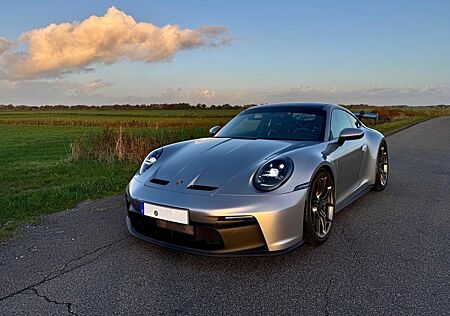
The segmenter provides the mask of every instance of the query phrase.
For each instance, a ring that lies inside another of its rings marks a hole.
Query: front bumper
[[[229,223],[222,225],[207,225],[200,223],[191,223],[194,229],[194,234],[190,235],[174,230],[161,228],[156,225],[157,220],[130,211],[126,219],[129,232],[134,236],[143,240],[174,249],[195,253],[210,255],[239,254],[244,254],[249,255],[254,254],[267,253],[267,248],[263,237],[258,225],[250,223],[242,225],[242,223],[233,225]]]
[[[133,179],[128,186],[126,191],[127,209],[127,225],[131,234],[141,239],[160,245],[185,251],[211,255],[277,253],[290,251],[303,243],[303,217],[307,189],[276,195],[253,195],[247,196],[211,194],[207,195],[180,193],[147,186]],[[140,215],[140,205],[142,201],[189,210],[189,225],[193,226],[194,233],[189,235],[174,229],[161,228],[154,219]],[[223,220],[227,216],[245,216],[252,216],[244,220]]]

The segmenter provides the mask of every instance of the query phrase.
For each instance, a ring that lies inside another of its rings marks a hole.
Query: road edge
[[[384,133],[382,133],[385,137],[390,136],[404,130],[427,121],[440,117],[446,117],[444,116],[438,116],[436,117],[426,118],[422,120],[409,124],[406,125],[400,128],[396,129],[395,130]]]

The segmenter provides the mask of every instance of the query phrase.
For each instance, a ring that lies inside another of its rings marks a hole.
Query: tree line
[[[165,103],[163,104],[124,104],[102,105],[44,105],[40,106],[26,105],[0,104],[0,111],[28,111],[37,110],[41,111],[64,110],[112,110],[110,109],[119,110],[134,110],[138,109],[157,110],[191,110],[196,109],[211,110],[244,109],[258,105],[256,104],[234,105],[227,104],[217,105],[208,105],[200,103],[193,105],[186,103]],[[377,108],[379,107],[367,104],[350,104],[348,105],[342,105],[349,109],[358,108]],[[450,106],[448,105],[436,105],[434,106],[425,106],[428,107],[432,107],[445,108]],[[403,108],[408,107],[407,105],[396,105],[395,108]]]
[[[30,105],[26,105],[0,104],[0,111],[26,111],[37,110],[41,111],[64,110],[102,110],[109,110],[113,109],[118,110],[134,110],[138,109],[161,110],[185,110],[202,109],[206,110],[223,109],[223,110],[230,109],[245,109],[256,105],[257,104],[235,105],[226,104],[218,105],[208,105],[199,103],[195,105],[192,105],[188,103],[165,103],[163,104],[124,104],[102,105],[44,105],[40,106]]]

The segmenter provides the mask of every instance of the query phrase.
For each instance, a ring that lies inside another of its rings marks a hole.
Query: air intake
[[[213,191],[217,189],[217,187],[201,185],[197,185],[196,184],[188,186],[188,189],[193,190],[209,191]]]
[[[161,185],[166,185],[170,182],[169,181],[161,179],[154,178],[149,181],[152,183],[153,183]]]

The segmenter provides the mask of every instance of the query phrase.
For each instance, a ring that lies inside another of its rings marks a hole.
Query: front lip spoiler
[[[295,244],[285,249],[276,251],[263,251],[257,250],[253,251],[227,252],[219,250],[220,251],[208,251],[185,247],[163,241],[149,237],[141,233],[134,228],[131,224],[130,220],[128,216],[126,216],[126,222],[129,233],[133,236],[137,238],[156,245],[173,250],[190,254],[206,256],[215,257],[239,257],[262,256],[267,256],[280,255],[289,253],[293,251],[305,243],[302,240]]]

